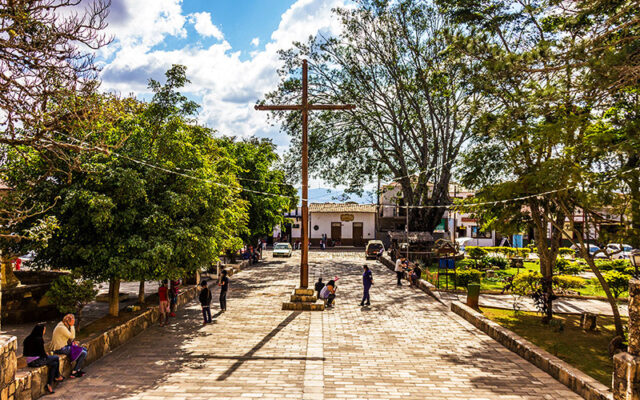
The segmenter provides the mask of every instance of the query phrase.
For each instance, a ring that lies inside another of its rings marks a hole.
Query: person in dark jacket
[[[364,268],[363,277],[363,297],[360,306],[364,306],[366,301],[366,305],[369,306],[370,304],[370,297],[369,292],[370,288],[373,284],[373,280],[372,273],[367,264],[363,266],[363,270]]]
[[[211,312],[210,310],[210,306],[212,299],[212,294],[207,285],[207,283],[204,279],[200,284],[201,288],[199,298],[200,303],[201,303],[204,321],[203,325],[205,325],[212,322]]]
[[[317,292],[317,297],[319,300],[320,296],[320,292],[324,287],[325,285],[323,281],[322,283],[322,277],[319,277],[318,281],[316,282],[314,287],[316,292]]]
[[[225,312],[227,303],[226,302],[227,293],[229,285],[229,279],[227,276],[227,272],[228,271],[224,270],[221,272],[221,276],[218,284],[220,287],[220,295],[219,299],[220,303],[220,308],[222,312]]]
[[[59,371],[59,356],[48,355],[45,350],[44,341],[44,335],[46,328],[44,324],[37,324],[33,329],[30,335],[26,337],[23,343],[23,354],[27,361],[27,365],[34,368],[44,366],[48,366],[48,379],[46,389],[49,393],[54,393],[53,388],[54,381],[59,382],[64,380]]]

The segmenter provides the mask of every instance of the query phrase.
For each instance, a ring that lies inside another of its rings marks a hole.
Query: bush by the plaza
[[[53,282],[46,295],[50,302],[55,305],[59,312],[65,314],[70,313],[75,314],[78,322],[78,329],[83,307],[95,299],[97,292],[94,286],[94,282],[90,280],[83,280],[69,274],[65,274],[60,276]]]
[[[630,262],[628,260],[620,259],[618,260],[599,260],[595,261],[595,265],[602,271],[611,271],[613,270],[621,272],[625,272],[625,270],[631,266]]]
[[[585,287],[586,281],[583,279],[575,276],[567,275],[557,275],[553,277],[553,283],[555,287],[565,290],[570,289],[577,289]]]
[[[507,268],[507,267],[509,263],[508,259],[505,258],[500,256],[487,256],[482,258],[482,260],[485,265],[489,265],[496,268],[503,269]]]
[[[604,278],[611,290],[616,299],[623,293],[628,290],[630,276],[624,273],[615,270],[611,270],[604,274]]]
[[[570,261],[563,258],[557,258],[555,266],[554,271],[560,274],[573,275],[577,275],[585,269],[579,264],[574,262],[570,262]]]
[[[512,292],[523,295],[529,294],[536,290],[540,287],[540,282],[543,276],[537,271],[526,271],[515,276],[512,283],[513,287]]]
[[[468,256],[474,260],[478,260],[486,256],[487,256],[488,252],[485,247],[470,246],[466,248]]]
[[[461,270],[456,272],[455,279],[455,285],[461,287],[467,288],[469,284],[474,282],[479,284],[483,275],[481,271],[474,269],[468,269],[466,270]]]
[[[457,260],[455,261],[455,265],[457,269],[467,269],[473,267],[475,264],[476,263],[472,260],[468,259],[464,259],[462,260]]]

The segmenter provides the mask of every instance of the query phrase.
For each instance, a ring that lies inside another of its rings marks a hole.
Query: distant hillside
[[[329,202],[340,203],[350,201],[362,204],[371,204],[376,203],[375,193],[371,192],[364,192],[362,196],[344,194],[344,191],[338,189],[322,188],[315,188],[313,189],[309,189],[309,202],[314,203]],[[298,189],[298,195],[301,199],[301,189]]]

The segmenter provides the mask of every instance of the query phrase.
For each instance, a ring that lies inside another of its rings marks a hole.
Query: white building
[[[310,203],[309,208],[309,233],[311,245],[318,246],[322,239],[327,239],[327,245],[358,246],[364,246],[368,240],[373,240],[376,236],[376,205],[370,204],[344,203]],[[288,220],[283,229],[274,231],[274,236],[276,241],[280,240],[295,243],[301,240],[301,225],[302,221],[300,208],[288,212],[285,216]]]

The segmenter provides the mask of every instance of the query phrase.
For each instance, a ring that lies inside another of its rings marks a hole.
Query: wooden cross
[[[340,105],[318,104],[310,105],[308,102],[308,69],[307,60],[304,59],[302,69],[302,104],[298,105],[256,105],[255,110],[278,111],[302,111],[302,219],[301,234],[302,238],[301,261],[300,288],[308,288],[308,253],[309,247],[308,204],[308,117],[309,111],[316,110],[348,110],[355,109],[355,105]]]

